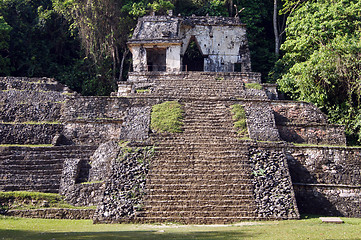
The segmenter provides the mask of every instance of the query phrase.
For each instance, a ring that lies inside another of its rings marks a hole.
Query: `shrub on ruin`
[[[248,131],[246,121],[246,114],[243,106],[239,104],[234,104],[236,105],[232,105],[231,108],[232,118],[234,122],[234,127],[239,135],[243,137],[247,137],[248,135]]]
[[[182,118],[183,111],[181,107],[180,103],[179,103],[175,101],[168,101],[153,106],[151,116],[151,129],[157,132],[164,132],[175,133],[182,132],[182,127],[183,125]]]
[[[247,89],[253,89],[262,90],[263,88],[261,84],[257,83],[246,83],[245,86]]]

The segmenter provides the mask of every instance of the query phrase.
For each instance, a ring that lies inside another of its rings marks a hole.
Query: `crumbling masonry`
[[[119,83],[119,90],[111,97],[84,97],[70,91],[67,87],[47,78],[18,78],[6,77],[0,79],[0,150],[0,191],[24,190],[60,193],[66,197],[67,201],[77,206],[97,206],[97,209],[80,210],[72,209],[13,210],[6,213],[14,216],[56,218],[91,218],[96,222],[142,222],[227,223],[245,220],[299,219],[299,212],[336,216],[361,217],[361,148],[347,147],[343,126],[329,124],[325,115],[311,103],[279,100],[275,85],[261,83],[260,74],[251,72],[248,46],[245,27],[236,18],[201,17],[147,16],[140,19],[129,46],[133,55],[133,72],[129,73],[128,82]],[[158,133],[150,129],[152,106],[166,101],[178,101],[184,109],[182,133]],[[240,104],[245,109],[248,139],[237,136],[230,110],[234,104]],[[191,44],[202,56],[197,60],[191,59],[187,54]],[[50,144],[41,147],[32,144]]]

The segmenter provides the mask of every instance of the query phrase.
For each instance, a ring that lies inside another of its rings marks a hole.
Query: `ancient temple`
[[[297,219],[301,213],[354,217],[361,217],[361,153],[360,148],[347,147],[344,126],[328,123],[327,116],[311,103],[280,100],[275,85],[261,83],[261,74],[252,72],[245,25],[235,18],[211,17],[182,17],[169,15],[165,16],[147,16],[140,18],[133,35],[128,44],[133,56],[133,68],[126,81],[119,84],[118,92],[109,97],[85,97],[70,91],[67,87],[51,79],[0,77],[0,153],[0,191],[34,191],[60,193],[71,205],[87,207],[97,206],[97,209],[34,209],[5,211],[8,215],[31,217],[92,218],[96,223],[135,222],[173,222],[209,224],[214,223],[230,223],[247,220],[270,220]],[[151,127],[153,108],[164,103],[176,103],[182,110],[182,127],[180,132],[158,132]],[[242,136],[237,130],[233,111],[235,107],[242,110],[245,123]]]
[[[150,71],[156,71],[177,72],[191,70],[195,70],[209,72],[250,72],[251,65],[245,25],[240,22],[239,18],[211,17],[194,17],[158,16],[146,16],[139,19],[137,26],[131,39],[128,44],[133,56],[133,68],[135,72]],[[194,43],[201,56],[197,62],[188,63],[189,57],[186,53],[189,45]]]

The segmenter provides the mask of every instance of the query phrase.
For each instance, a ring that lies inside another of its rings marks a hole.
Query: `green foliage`
[[[267,77],[269,72],[273,67],[276,60],[274,52],[274,36],[272,23],[273,1],[265,0],[255,0],[251,1],[243,0],[234,0],[233,2],[238,6],[238,10],[244,8],[244,9],[239,15],[241,22],[247,24],[247,34],[251,56],[252,71],[261,73],[263,81],[268,81]]]
[[[12,28],[10,27],[4,19],[0,14],[0,76],[4,76],[9,75],[11,70],[10,67],[10,59],[8,58],[9,52],[9,46],[10,36],[9,34]]]
[[[66,203],[63,199],[63,197],[58,194],[50,193],[35,192],[19,191],[13,192],[0,192],[0,201],[2,210],[5,211],[13,209],[28,209],[51,208],[92,208],[90,207],[75,207],[71,205]]]
[[[248,130],[246,122],[246,114],[243,106],[239,104],[235,104],[231,106],[231,108],[232,118],[234,122],[234,127],[237,131],[237,132],[240,136],[244,137],[248,136]]]
[[[265,176],[265,170],[263,169],[258,169],[260,170],[256,170],[251,173],[256,177],[261,176]]]
[[[360,30],[361,26],[361,2],[354,0],[344,0],[342,1],[328,1],[306,2],[288,19],[287,38],[281,48],[287,52],[279,62],[279,66],[284,67],[282,77],[278,82],[280,89],[293,99],[303,100],[315,103],[319,107],[327,114],[332,122],[346,125],[346,132],[349,144],[361,143],[361,107],[360,103],[361,93],[361,54]]]
[[[178,102],[174,101],[168,101],[153,106],[151,116],[151,129],[158,132],[167,132],[174,133],[181,132],[183,123],[182,122],[182,118],[183,111],[180,104]]]
[[[9,199],[13,199],[24,200],[28,199],[33,200],[46,200],[50,202],[59,201],[63,200],[62,199],[62,197],[58,194],[50,193],[32,192],[20,191],[17,191],[13,192],[0,192],[0,200]]]
[[[360,234],[361,218],[347,218],[341,217],[345,224],[328,224],[322,223],[318,216],[312,216],[308,215],[299,220],[275,221],[264,221],[248,222],[224,225],[183,225],[171,223],[163,224],[93,224],[92,220],[39,219],[17,218],[0,216],[0,230],[2,238],[7,239],[27,240],[54,239],[61,240],[98,239],[116,240],[114,239],[141,240],[181,240],[188,239],[207,240],[211,239],[228,240],[238,240],[243,239],[262,240],[267,239],[272,240],[307,239],[311,240],[328,239],[359,239]]]
[[[246,82],[245,87],[249,89],[253,89],[262,90],[263,88],[261,84],[257,83],[247,83]]]

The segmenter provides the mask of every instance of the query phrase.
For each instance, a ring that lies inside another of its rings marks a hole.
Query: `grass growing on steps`
[[[90,208],[88,207],[76,207],[65,202],[62,196],[58,194],[52,193],[32,192],[24,191],[16,191],[12,192],[0,192],[0,202],[2,210],[23,209],[29,209],[52,208],[66,208],[79,209]]]
[[[247,138],[248,136],[248,131],[246,121],[246,116],[245,111],[243,106],[239,104],[234,104],[236,105],[232,105],[231,108],[232,118],[234,122],[234,127],[239,135],[243,138]]]
[[[262,85],[261,85],[258,83],[246,83],[245,86],[245,88],[250,89],[254,89],[261,90],[263,89]]]
[[[181,107],[180,103],[179,103],[175,101],[168,101],[160,104],[154,105],[152,108],[151,119],[151,129],[156,131],[159,132],[164,132],[175,133],[182,132],[182,117],[183,111]]]
[[[38,147],[55,147],[51,144],[0,144],[0,147],[35,147],[33,148]]]
[[[21,240],[46,239],[68,240],[79,239],[126,239],[131,240],[135,239],[152,240],[174,239],[179,240],[195,239],[200,240],[216,239],[221,240],[238,240],[242,239],[265,240],[274,240],[307,239],[311,240],[328,239],[360,239],[361,219],[342,218],[345,224],[327,224],[323,223],[316,217],[299,220],[259,222],[244,222],[239,224],[227,225],[189,225],[167,224],[99,224],[93,225],[91,220],[67,220],[45,219],[33,219],[2,217],[0,215],[0,236],[4,239],[17,239]]]

